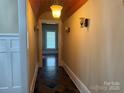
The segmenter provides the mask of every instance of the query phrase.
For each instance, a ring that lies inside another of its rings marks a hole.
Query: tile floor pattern
[[[43,68],[39,68],[37,79],[35,87],[34,93],[80,93],[74,84],[65,71],[62,67],[58,67],[57,65],[57,61],[56,57],[45,57],[43,60]]]

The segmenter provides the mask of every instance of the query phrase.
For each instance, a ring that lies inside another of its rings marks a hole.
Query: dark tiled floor
[[[35,87],[34,93],[79,93],[78,89],[75,86],[72,81],[66,73],[62,67],[58,67],[57,61],[57,57],[53,56],[44,56],[43,61],[43,68],[39,68],[38,75]]]

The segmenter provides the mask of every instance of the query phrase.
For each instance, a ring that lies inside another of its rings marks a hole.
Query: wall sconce
[[[70,31],[70,27],[65,27],[65,30],[68,34]]]
[[[88,28],[89,27],[89,23],[90,19],[83,17],[85,18],[80,18],[80,24],[81,28],[85,28],[84,27]]]

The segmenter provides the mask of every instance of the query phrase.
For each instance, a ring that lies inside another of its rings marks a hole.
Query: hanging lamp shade
[[[51,8],[53,17],[56,18],[60,18],[61,14],[61,12],[63,8],[61,5],[53,5],[49,8]]]

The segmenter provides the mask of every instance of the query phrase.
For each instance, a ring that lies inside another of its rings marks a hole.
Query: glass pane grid
[[[55,39],[55,32],[47,32],[47,48],[50,49],[55,49],[56,48],[55,44],[56,46],[55,42],[56,44]]]

